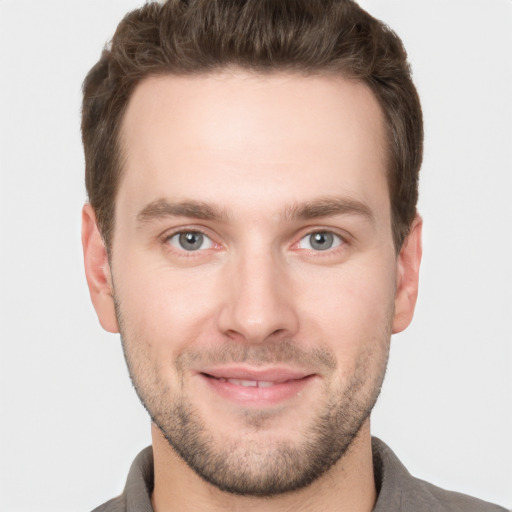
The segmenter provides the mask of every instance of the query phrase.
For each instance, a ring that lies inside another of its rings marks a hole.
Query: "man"
[[[326,511],[445,510],[503,510],[496,506],[442,490],[411,477],[384,442],[371,438],[369,419],[384,377],[391,334],[404,330],[411,321],[416,300],[421,249],[421,219],[416,212],[418,174],[422,155],[421,109],[399,38],[351,1],[175,1],[152,3],[128,15],[120,24],[111,45],[85,80],[82,127],[89,203],[83,209],[83,239],[86,271],[91,297],[103,328],[121,334],[125,356],[135,389],[151,417],[153,446],[141,453],[132,466],[124,494],[97,510],[322,510]]]

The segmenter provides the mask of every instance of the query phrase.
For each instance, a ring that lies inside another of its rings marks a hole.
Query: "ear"
[[[82,241],[84,256],[85,271],[91,299],[101,325],[106,330],[113,333],[119,332],[115,311],[111,273],[106,248],[98,228],[94,211],[89,203],[84,205],[82,212]]]
[[[403,244],[398,257],[397,266],[397,277],[395,301],[395,309],[392,328],[393,334],[401,332],[409,325],[412,320],[416,303],[418,290],[419,271],[422,253],[422,218],[417,214],[411,226],[410,231]]]

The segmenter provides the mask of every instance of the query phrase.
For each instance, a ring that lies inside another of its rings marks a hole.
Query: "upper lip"
[[[284,382],[292,380],[298,380],[313,375],[313,373],[297,369],[282,367],[260,368],[252,368],[236,366],[216,366],[214,367],[201,369],[198,373],[207,375],[219,379],[233,379],[253,381],[280,382]]]

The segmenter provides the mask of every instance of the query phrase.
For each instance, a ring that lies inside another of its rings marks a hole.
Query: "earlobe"
[[[416,303],[418,291],[419,270],[422,254],[422,218],[417,214],[411,226],[410,231],[401,248],[397,263],[397,277],[395,301],[395,309],[392,330],[393,334],[401,332],[409,325],[412,320]]]
[[[89,203],[84,205],[82,212],[82,241],[84,256],[84,263],[87,281],[91,299],[101,325],[106,330],[113,333],[119,332],[115,311],[111,274],[106,247],[99,231],[96,220],[96,216],[93,209]]]

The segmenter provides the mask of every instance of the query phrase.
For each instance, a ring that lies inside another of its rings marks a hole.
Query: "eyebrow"
[[[163,219],[169,217],[187,217],[205,220],[221,221],[226,222],[229,218],[224,211],[213,205],[205,202],[197,201],[186,201],[174,203],[170,202],[165,199],[158,199],[145,206],[137,215],[137,220],[142,223],[146,223],[154,220]]]
[[[305,220],[342,215],[355,215],[360,216],[373,223],[375,220],[374,215],[371,209],[365,202],[351,198],[334,197],[328,196],[304,203],[300,203],[289,205],[284,211],[283,220]]]
[[[332,197],[324,197],[303,203],[294,203],[287,205],[278,217],[279,221],[310,220],[318,218],[342,215],[355,215],[360,216],[373,223],[375,219],[372,211],[368,205],[362,201],[350,198]],[[231,217],[226,211],[210,203],[199,201],[193,201],[171,202],[165,199],[158,199],[145,206],[137,215],[137,220],[141,223],[148,223],[154,220],[164,219],[168,217],[183,217],[222,222],[228,222]]]

